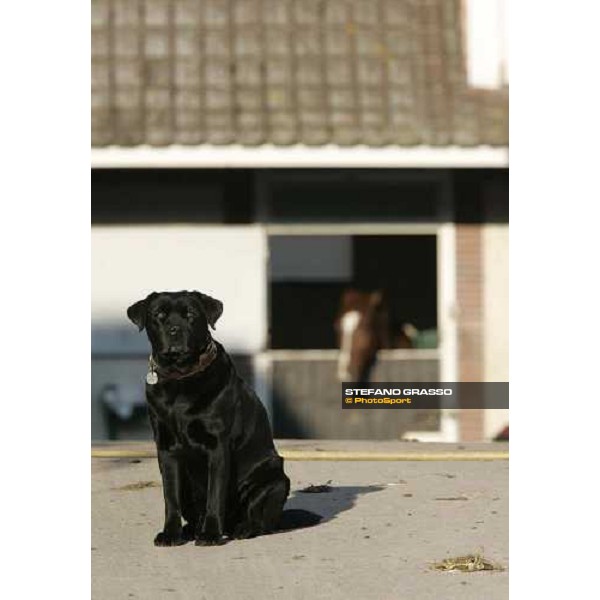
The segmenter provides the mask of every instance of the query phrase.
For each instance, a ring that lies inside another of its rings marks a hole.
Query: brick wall
[[[458,328],[459,381],[484,381],[483,365],[483,272],[482,249],[482,225],[478,223],[460,223],[456,229]],[[464,409],[460,415],[460,441],[477,441],[483,439],[484,415],[482,409]]]

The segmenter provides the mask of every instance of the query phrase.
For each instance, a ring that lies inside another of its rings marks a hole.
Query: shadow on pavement
[[[332,491],[321,493],[302,493],[297,490],[293,491],[285,505],[285,509],[302,509],[314,512],[322,516],[321,524],[325,523],[337,517],[337,515],[354,507],[359,497],[363,495],[384,490],[386,486],[376,485],[371,485],[367,486],[330,486]]]

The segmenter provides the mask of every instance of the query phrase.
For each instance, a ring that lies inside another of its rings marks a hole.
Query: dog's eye
[[[165,312],[161,312],[163,311],[160,312],[156,314],[156,319],[160,321],[164,320],[166,317],[166,316]]]
[[[186,318],[189,320],[194,320],[192,319],[196,316],[194,312],[188,311],[186,315]]]

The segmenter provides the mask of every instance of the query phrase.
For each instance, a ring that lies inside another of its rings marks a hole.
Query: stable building
[[[341,293],[349,287],[386,290],[393,306],[392,320],[411,323],[424,334],[416,348],[380,350],[374,378],[384,381],[508,381],[508,72],[501,42],[501,7],[476,21],[498,37],[497,52],[479,65],[472,2],[388,0],[203,0],[92,1],[92,437],[146,436],[145,425],[129,422],[146,368],[149,347],[125,316],[127,306],[154,289],[200,289],[223,300],[226,309],[215,333],[268,407],[277,437],[416,439],[446,441],[491,439],[508,420],[504,410],[455,411],[450,407],[418,411],[341,411],[334,321]],[[121,421],[111,429],[102,399],[121,390]]]

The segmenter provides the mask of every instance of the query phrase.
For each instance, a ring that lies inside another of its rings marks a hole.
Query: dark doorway
[[[272,349],[330,349],[336,347],[334,324],[342,292],[350,287],[368,291],[381,290],[385,293],[389,307],[391,328],[395,331],[400,329],[404,323],[410,323],[420,330],[437,330],[437,256],[435,235],[357,235],[353,236],[271,236],[270,241],[271,266],[270,279],[270,340]]]

